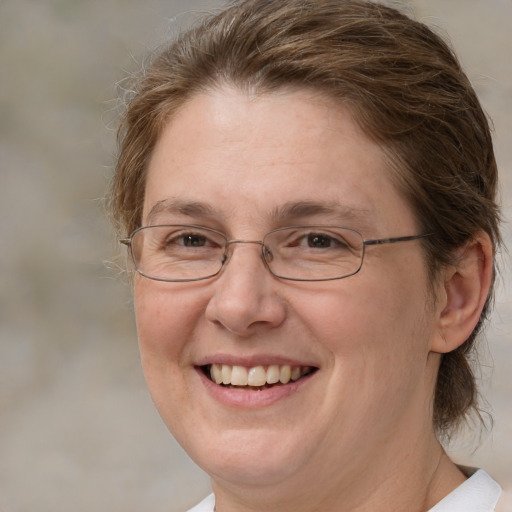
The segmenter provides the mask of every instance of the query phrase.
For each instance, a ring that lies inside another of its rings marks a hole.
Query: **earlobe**
[[[443,299],[440,309],[437,334],[434,339],[431,348],[432,352],[448,353],[461,345],[468,339],[478,322],[483,308],[490,292],[493,276],[494,267],[493,262],[493,247],[489,235],[484,232],[478,232],[460,252],[454,264],[446,268],[444,272]]]

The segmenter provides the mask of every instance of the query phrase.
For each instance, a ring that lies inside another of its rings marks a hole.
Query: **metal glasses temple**
[[[402,242],[425,238],[433,235],[436,233],[426,233],[428,234],[415,235],[399,237],[376,239],[363,240],[363,245],[379,245],[383,244],[392,243]]]

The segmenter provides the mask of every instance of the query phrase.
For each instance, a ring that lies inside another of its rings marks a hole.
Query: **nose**
[[[239,240],[231,240],[227,260],[221,273],[213,284],[213,293],[206,307],[206,319],[241,337],[248,337],[261,330],[277,327],[284,321],[286,314],[286,304],[278,292],[278,288],[283,285],[268,271],[262,257],[262,242]]]

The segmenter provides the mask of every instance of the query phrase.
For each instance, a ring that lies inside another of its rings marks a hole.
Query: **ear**
[[[448,353],[463,344],[469,337],[477,324],[490,291],[494,271],[493,258],[493,246],[488,234],[484,232],[478,232],[459,252],[454,264],[445,267],[439,298],[439,314],[437,334],[433,340],[430,350],[440,353]]]

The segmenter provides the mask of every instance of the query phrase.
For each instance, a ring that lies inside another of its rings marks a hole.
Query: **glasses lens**
[[[187,225],[169,225],[165,226],[153,226],[140,228],[132,236],[132,253],[135,264],[139,272],[153,279],[173,281],[205,279],[214,275],[220,271],[226,242],[224,235],[213,230]]]
[[[349,229],[331,226],[301,226],[275,230],[268,234],[264,240],[267,266],[277,277],[299,280],[322,280],[337,279],[354,274],[360,269],[362,263],[363,247],[364,246],[362,236],[357,232]]]

